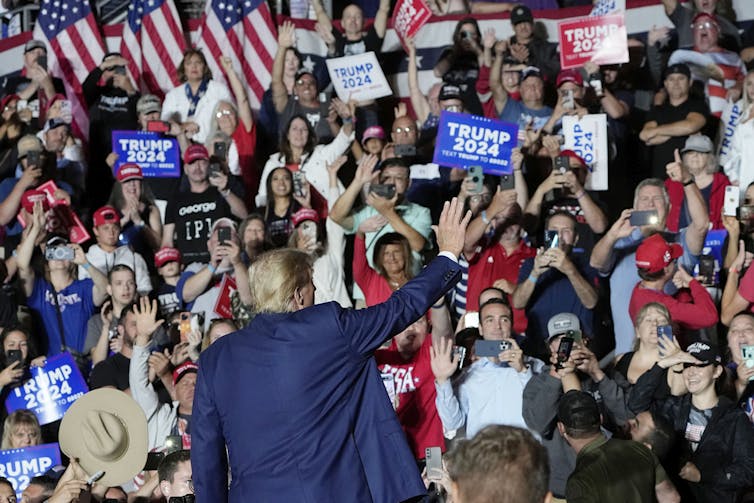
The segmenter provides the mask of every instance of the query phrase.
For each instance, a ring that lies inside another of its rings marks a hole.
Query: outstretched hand
[[[458,258],[464,247],[465,235],[468,224],[471,218],[471,211],[463,212],[463,204],[455,196],[450,202],[446,201],[439,219],[439,224],[433,228],[437,237],[437,241],[440,252],[449,252]]]
[[[161,320],[157,320],[158,309],[156,300],[149,301],[148,297],[141,297],[138,305],[134,306],[133,311],[136,317],[136,332],[137,330],[136,344],[140,346],[146,346],[149,342],[153,334],[160,326],[164,322]]]

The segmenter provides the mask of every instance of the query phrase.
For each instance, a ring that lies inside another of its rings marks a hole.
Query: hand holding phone
[[[629,218],[629,222],[631,226],[639,227],[649,225],[656,225],[659,221],[658,214],[656,210],[636,210],[631,213]]]
[[[556,368],[560,369],[563,368],[563,364],[570,358],[571,352],[573,348],[574,343],[574,339],[570,337],[562,337],[559,343],[558,349],[556,354],[557,356],[557,361]]]

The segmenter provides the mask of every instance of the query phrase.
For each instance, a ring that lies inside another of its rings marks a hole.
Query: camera
[[[67,246],[55,246],[51,247],[47,247],[45,251],[45,259],[49,261],[52,260],[73,260],[75,255],[74,249]]]
[[[117,65],[119,66],[114,66],[112,69],[115,75],[126,75],[126,67],[122,65]]]
[[[396,188],[394,184],[372,184],[369,190],[376,195],[382,197],[386,199],[391,199],[395,196],[396,192]]]

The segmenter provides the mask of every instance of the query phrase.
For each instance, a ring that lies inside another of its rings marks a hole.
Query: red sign
[[[214,309],[215,313],[224,318],[233,318],[232,313],[231,299],[232,293],[236,291],[237,287],[234,278],[227,274],[224,274],[220,286],[220,291]]]
[[[69,242],[80,244],[88,241],[91,237],[89,233],[81,221],[78,215],[72,210],[67,201],[55,199],[55,193],[59,187],[51,180],[37,187],[37,190],[44,192],[51,208],[47,211],[45,225],[47,232],[57,234],[68,235]],[[25,209],[19,213],[17,217],[22,226],[26,226],[23,216]]]
[[[623,63],[628,62],[629,59],[624,15],[622,13],[607,16],[587,17],[561,22],[558,25],[561,67],[564,69],[581,67],[587,62],[591,61],[600,65]]]
[[[431,11],[424,0],[400,0],[394,10],[392,21],[393,28],[402,42],[407,38],[414,36],[429,19],[432,15]]]

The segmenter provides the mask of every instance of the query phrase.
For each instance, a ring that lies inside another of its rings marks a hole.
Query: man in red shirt
[[[633,320],[641,307],[650,302],[658,302],[666,306],[671,315],[672,321],[681,325],[683,329],[696,330],[712,326],[718,321],[718,314],[713,300],[707,290],[682,267],[676,267],[676,259],[684,253],[679,244],[668,244],[660,234],[654,234],[643,241],[636,251],[636,263],[640,280],[634,288],[629,305],[629,314]],[[674,295],[664,294],[663,287],[671,279],[676,286],[682,290]]]
[[[432,338],[441,336],[429,334],[429,324],[426,314],[402,332],[394,337],[389,348],[376,351],[375,358],[381,373],[393,375],[395,390],[398,401],[396,412],[416,458],[422,460],[425,456],[425,448],[439,445],[444,453],[445,447],[442,424],[435,406],[436,393],[430,361],[430,349],[432,345]]]

